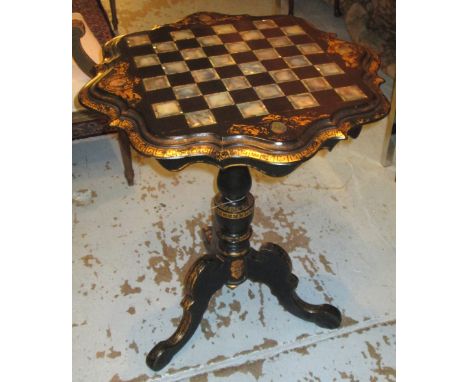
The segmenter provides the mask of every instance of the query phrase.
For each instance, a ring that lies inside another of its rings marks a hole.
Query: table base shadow
[[[302,300],[295,292],[299,280],[292,272],[292,262],[286,251],[276,244],[266,242],[258,251],[250,247],[249,239],[252,233],[251,225],[254,208],[254,198],[249,192],[251,185],[251,177],[247,166],[235,166],[220,170],[217,180],[219,192],[214,199],[214,225],[203,230],[204,241],[208,254],[199,258],[191,267],[186,277],[184,297],[181,303],[183,315],[178,327],[172,336],[156,345],[149,353],[146,359],[147,366],[156,371],[166,366],[177,352],[187,343],[198,327],[214,293],[225,285],[233,289],[248,279],[266,284],[285,310],[298,317],[314,323],[318,326],[331,329],[338,328],[341,323],[341,315],[338,309],[329,304],[313,305]]]

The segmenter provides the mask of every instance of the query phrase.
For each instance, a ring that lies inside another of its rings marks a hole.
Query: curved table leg
[[[206,255],[198,259],[192,266],[187,275],[185,283],[185,296],[181,303],[183,310],[183,315],[178,327],[172,336],[166,340],[158,343],[149,353],[146,359],[147,366],[156,371],[161,369],[167,365],[175,354],[185,345],[194,333],[199,325],[210,300],[213,294],[224,285],[228,279],[229,271],[228,263],[217,257],[209,255]]]
[[[341,322],[341,315],[338,309],[333,306],[328,304],[316,305],[309,304],[304,301],[296,294],[295,290],[298,284],[298,279],[292,272],[292,266],[290,256],[279,246],[271,243],[267,243],[261,247],[258,252],[253,252],[251,256],[247,259],[247,277],[255,282],[262,282],[269,286],[272,294],[276,296],[283,307],[292,314],[300,318],[313,322],[321,327],[332,329],[339,327]]]

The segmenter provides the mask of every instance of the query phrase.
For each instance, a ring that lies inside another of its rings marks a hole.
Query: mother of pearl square
[[[336,93],[345,101],[349,101],[367,98],[366,94],[358,87],[354,85],[350,86],[343,87],[337,88],[335,88]]]
[[[301,93],[303,94],[291,95],[287,97],[295,109],[301,109],[319,106],[319,104],[317,100],[309,93]]]
[[[250,83],[247,80],[244,76],[238,76],[236,77],[226,78],[222,80],[227,90],[230,90],[228,91],[243,89],[251,87]]]
[[[151,40],[150,40],[148,35],[146,34],[137,34],[139,35],[130,36],[126,37],[126,41],[128,46],[130,47],[139,46],[147,44],[151,44]]]
[[[228,92],[219,92],[221,93],[217,93],[209,94],[204,96],[210,108],[215,108],[234,104],[233,100]]]
[[[172,31],[170,33],[171,35],[174,40],[182,40],[195,38],[195,37],[192,31],[188,29],[184,29],[186,30]]]
[[[185,60],[188,60],[202,58],[206,57],[206,55],[202,48],[191,48],[187,49],[184,49],[180,51],[181,54]]]
[[[306,44],[303,44],[297,45],[297,48],[304,54],[310,54],[323,53],[323,51],[321,47],[316,43],[310,43]]]
[[[189,71],[189,69],[187,65],[184,61],[178,61],[174,62],[164,63],[163,68],[166,73],[166,74],[170,74],[181,73]]]
[[[231,65],[237,64],[229,54],[224,54],[226,55],[210,56],[209,59],[211,63],[214,67],[219,67]]]
[[[223,43],[221,39],[216,35],[208,35],[210,36],[206,36],[198,37],[197,39],[201,46],[205,46],[222,45]]]
[[[251,30],[247,31],[239,32],[243,40],[248,41],[252,40],[263,39],[265,38],[263,34],[258,30]]]
[[[260,61],[261,60],[265,60],[278,58],[279,56],[275,49],[271,48],[269,48],[265,49],[255,50],[254,53]]]
[[[323,76],[335,75],[339,74],[343,74],[344,72],[336,63],[332,62],[332,63],[317,64],[315,67]]]
[[[159,103],[152,104],[153,110],[157,118],[167,117],[168,116],[181,114],[183,112],[182,111],[178,102],[174,100],[170,101]]]
[[[290,69],[281,69],[279,70],[270,72],[270,74],[274,79],[278,83],[298,80],[298,78],[294,72]]]
[[[201,93],[197,85],[195,84],[186,84],[188,85],[184,85],[176,86],[172,88],[177,99],[182,99],[195,97],[201,95]]]
[[[324,90],[329,89],[333,88],[332,87],[325,78],[321,77],[314,77],[316,78],[311,78],[303,79],[302,81],[311,92]]]
[[[239,42],[227,43],[225,45],[226,49],[231,53],[236,53],[248,51],[250,50],[250,48],[246,43],[242,41],[243,42]]]
[[[174,42],[172,41],[167,41],[165,42],[157,43],[153,44],[153,48],[156,52],[161,53],[170,52],[178,50],[178,48]]]
[[[292,42],[289,38],[285,36],[282,36],[278,37],[273,37],[268,39],[269,43],[274,47],[290,46],[294,44]]]
[[[310,61],[304,56],[300,55],[296,55],[298,56],[284,57],[283,59],[288,65],[289,66],[293,68],[298,67],[308,66],[311,65]]]
[[[284,94],[277,84],[267,84],[269,85],[264,85],[256,87],[254,89],[259,97],[262,99],[275,98],[279,97],[284,96]]]
[[[254,25],[259,29],[265,29],[276,28],[277,26],[277,25],[273,20],[269,19],[265,19],[263,20],[257,20],[253,21]]]
[[[192,76],[196,82],[204,82],[219,79],[219,76],[216,71],[212,68],[207,68],[209,69],[203,69],[191,71]]]
[[[297,25],[291,25],[293,26],[289,26],[283,27],[281,28],[286,35],[291,35],[306,34],[306,33],[302,28],[301,26]]]
[[[237,104],[237,106],[244,118],[246,118],[268,114],[268,111],[264,105],[263,102],[259,101],[251,101],[253,102],[249,102]]]
[[[145,90],[150,91],[165,88],[170,87],[170,85],[168,81],[166,76],[159,76],[155,77],[143,78],[143,82]]]
[[[159,61],[158,57],[154,54],[147,54],[149,55],[136,56],[134,57],[134,61],[137,67],[145,67],[149,66],[158,65]]]
[[[233,25],[231,24],[224,24],[220,25],[216,25],[212,26],[212,28],[217,34],[221,34],[236,33],[237,31]]]
[[[239,64],[240,69],[244,75],[249,75],[264,72],[266,71],[266,68],[259,62],[251,62],[247,63]]]
[[[216,123],[216,119],[215,118],[210,110],[202,110],[200,111],[191,112],[189,113],[185,113],[185,117],[190,128],[194,128],[207,125],[211,125]]]

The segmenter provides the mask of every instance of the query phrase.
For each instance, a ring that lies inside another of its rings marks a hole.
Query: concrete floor
[[[267,178],[254,170],[252,192],[256,198],[253,246],[258,247],[262,242],[272,241],[282,245],[292,256],[294,272],[300,279],[298,294],[310,303],[328,302],[340,308],[344,315],[343,327],[337,330],[324,330],[290,315],[280,307],[268,288],[248,281],[233,291],[225,287],[212,300],[201,327],[168,367],[156,374],[146,367],[143,359],[153,344],[169,336],[175,328],[181,313],[182,279],[189,266],[203,251],[199,229],[210,221],[210,201],[215,192],[216,168],[199,163],[176,174],[166,171],[154,160],[134,154],[135,186],[129,188],[125,182],[117,143],[114,137],[102,137],[73,143],[73,380],[91,382],[200,381],[395,381],[395,166],[383,168],[376,159],[380,153],[384,122],[365,128],[358,140],[339,143],[332,153],[322,152],[290,175],[280,179]],[[331,9],[326,3],[296,2],[298,16],[310,15],[309,20],[322,29],[344,35],[342,20],[333,18]]]

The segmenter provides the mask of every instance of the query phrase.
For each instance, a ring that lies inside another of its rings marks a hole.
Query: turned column
[[[250,244],[249,240],[252,233],[251,224],[253,218],[254,206],[254,198],[250,192],[252,182],[249,170],[247,166],[234,166],[220,170],[217,179],[217,183],[219,192],[214,199],[214,226],[213,226],[216,250],[216,253],[225,260],[230,262],[230,278],[227,285],[232,288],[236,287],[246,279],[245,265],[245,257],[249,252],[250,248]]]

